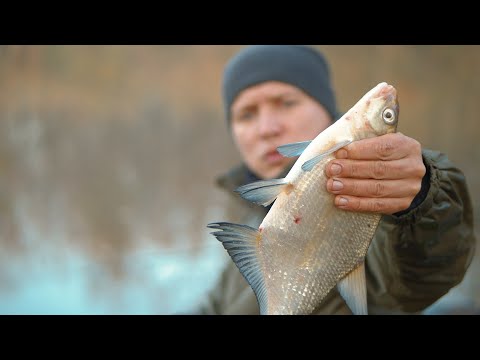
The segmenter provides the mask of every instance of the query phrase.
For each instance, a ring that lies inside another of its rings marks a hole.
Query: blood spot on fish
[[[301,219],[301,217],[299,216],[294,216],[294,222],[297,224],[299,224]]]
[[[262,232],[263,231],[263,227],[259,227],[259,232]]]
[[[294,187],[294,185],[290,183],[287,185],[286,186],[284,190],[284,192],[288,195],[293,191]]]

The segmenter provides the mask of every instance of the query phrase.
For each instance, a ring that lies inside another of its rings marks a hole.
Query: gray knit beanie
[[[227,123],[230,124],[231,113],[230,109],[232,104],[241,91],[253,85],[267,81],[279,81],[291,84],[300,88],[324,106],[331,116],[334,122],[341,116],[337,110],[335,95],[331,83],[328,63],[322,54],[310,47],[298,45],[253,45],[243,49],[230,60],[225,67],[222,88],[224,107]]]

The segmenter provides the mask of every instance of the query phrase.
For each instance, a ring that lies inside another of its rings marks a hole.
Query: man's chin
[[[261,179],[272,179],[282,177],[284,177],[286,169],[290,169],[294,162],[292,161],[288,161],[286,162],[282,162],[282,163],[275,166],[271,166],[260,174]]]

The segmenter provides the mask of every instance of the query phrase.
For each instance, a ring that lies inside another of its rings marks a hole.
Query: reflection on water
[[[188,313],[214,282],[225,259],[223,247],[214,245],[203,247],[194,257],[189,251],[180,249],[176,251],[142,250],[127,256],[124,269],[128,276],[121,280],[115,281],[99,266],[88,259],[72,252],[65,251],[61,253],[47,246],[39,247],[37,251],[28,255],[22,255],[21,261],[11,260],[5,268],[9,272],[1,276],[11,285],[3,289],[0,299],[0,314],[161,314]],[[92,289],[91,279],[96,279],[101,288]]]

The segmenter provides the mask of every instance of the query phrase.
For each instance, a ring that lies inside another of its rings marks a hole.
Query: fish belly
[[[262,238],[259,249],[261,265],[264,272],[268,303],[267,310],[269,314],[310,314],[339,281],[363,261],[380,219],[379,214],[342,211],[334,206],[334,196],[326,191],[326,179],[324,167],[331,157],[320,162],[313,171],[302,173],[290,191],[279,196],[262,224]]]

